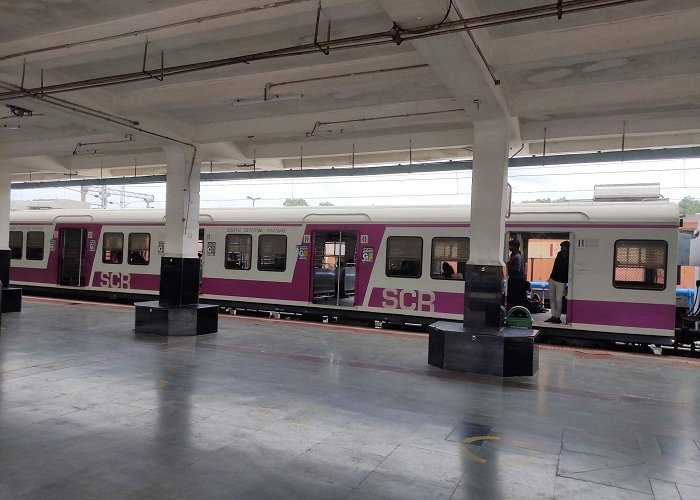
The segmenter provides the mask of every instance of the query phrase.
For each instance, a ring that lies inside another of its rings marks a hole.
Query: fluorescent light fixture
[[[3,128],[7,130],[18,130],[21,128],[19,124],[12,124],[8,125],[6,124],[2,126],[4,127]]]
[[[302,98],[304,94],[293,94],[291,95],[272,95],[267,97],[267,100],[263,97],[247,98],[237,99],[233,101],[232,105],[237,106],[241,106],[283,101],[297,100]]]
[[[99,156],[103,156],[106,154],[105,153],[98,150],[88,150],[84,151],[74,151],[73,154],[74,157],[86,157]]]

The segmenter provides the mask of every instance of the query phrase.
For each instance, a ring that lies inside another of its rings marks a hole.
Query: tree
[[[308,202],[305,199],[301,198],[289,198],[284,201],[283,206],[287,207],[294,206],[309,206]]]
[[[556,199],[546,198],[539,198],[532,200],[526,200],[521,203],[558,203],[567,202],[567,199],[565,197],[561,197]]]
[[[694,214],[700,212],[700,200],[695,198],[691,196],[686,196],[678,203],[680,212],[681,214],[688,215]]]
[[[319,203],[319,206],[334,206],[334,204],[330,202],[326,201]]]

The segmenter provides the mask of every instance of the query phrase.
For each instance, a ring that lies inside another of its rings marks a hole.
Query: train
[[[200,300],[236,309],[374,321],[395,324],[426,325],[439,320],[461,321],[464,309],[464,270],[470,256],[470,207],[464,206],[367,207],[329,207],[202,209],[200,216],[199,242],[202,262]],[[634,201],[592,201],[514,205],[505,223],[504,260],[509,239],[520,240],[525,263],[529,262],[528,249],[567,240],[571,243],[565,314],[555,330],[565,336],[665,345],[672,344],[677,320],[676,283],[679,211],[675,204],[663,199]],[[160,257],[165,254],[164,211],[156,209],[122,210],[31,210],[10,213],[11,284],[32,292],[138,300],[151,298],[159,293]],[[547,314],[534,314],[534,325],[543,329],[555,327],[545,322]]]

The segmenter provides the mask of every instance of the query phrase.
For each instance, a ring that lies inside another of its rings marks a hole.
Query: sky
[[[201,207],[206,208],[223,208],[250,207],[254,202],[247,197],[256,198],[255,207],[280,207],[287,198],[304,198],[311,205],[329,202],[336,206],[431,205],[469,204],[471,193],[471,171],[438,172],[343,178],[328,178],[222,181],[201,183]],[[660,183],[662,196],[676,202],[686,196],[700,198],[700,159],[667,160],[510,168],[509,181],[513,188],[513,203],[542,198],[577,200],[592,200],[594,185],[612,184]],[[12,191],[12,200],[65,199],[80,200],[80,187]],[[154,194],[155,198],[154,208],[165,208],[165,184],[148,185],[126,185],[127,191]],[[127,199],[128,208],[146,208],[145,202],[135,199]],[[115,196],[109,199],[109,208],[119,209],[119,198]],[[86,201],[97,204],[99,199],[92,197]]]

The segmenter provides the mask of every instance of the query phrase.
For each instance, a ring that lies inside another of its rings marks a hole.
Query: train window
[[[115,233],[105,233],[103,238],[102,255],[102,262],[110,264],[121,264],[123,261],[123,257],[124,233]]]
[[[463,279],[466,266],[469,256],[470,242],[469,238],[440,238],[432,239],[431,277],[434,279]]]
[[[422,274],[422,254],[423,240],[419,237],[404,237],[396,236],[387,238],[387,247],[386,276],[393,277],[420,278]]]
[[[258,269],[262,271],[286,271],[287,238],[285,235],[261,235],[258,240]]]
[[[225,259],[224,264],[226,269],[230,269],[247,270],[251,269],[252,239],[252,235],[245,235],[227,234],[225,241]],[[285,246],[286,249],[286,241]]]
[[[44,256],[44,231],[27,231],[26,250],[26,260],[43,260]]]
[[[129,235],[128,246],[128,264],[135,265],[148,265],[150,261],[150,247],[151,235],[148,233],[132,233]]]
[[[666,286],[667,242],[658,240],[616,240],[615,245],[613,286],[617,288],[649,290],[663,290]]]
[[[22,258],[23,250],[23,231],[9,231],[9,244],[11,259],[16,260]]]

